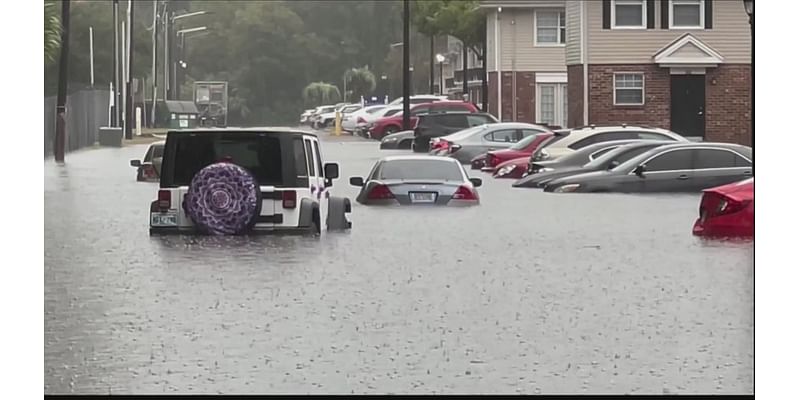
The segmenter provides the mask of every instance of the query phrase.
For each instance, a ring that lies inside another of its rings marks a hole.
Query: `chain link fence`
[[[109,90],[92,90],[88,89],[74,92],[67,96],[66,111],[66,151],[68,152],[94,145],[97,140],[98,130],[100,126],[109,126]],[[53,96],[44,98],[44,158],[53,156],[55,139],[56,123],[56,110],[57,98]]]

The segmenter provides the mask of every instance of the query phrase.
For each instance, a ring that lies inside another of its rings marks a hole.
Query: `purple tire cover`
[[[193,178],[184,199],[184,209],[186,213],[200,230],[213,235],[233,235],[242,233],[251,228],[256,216],[260,213],[260,189],[257,181],[252,174],[242,167],[232,163],[220,162],[208,166],[199,171]]]

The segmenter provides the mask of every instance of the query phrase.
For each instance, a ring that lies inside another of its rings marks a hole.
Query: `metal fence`
[[[67,99],[66,126],[66,152],[72,151],[94,145],[97,140],[98,131],[99,127],[108,125],[109,111],[109,90],[81,90],[68,95]],[[45,158],[53,156],[56,125],[56,96],[44,98],[44,154]]]

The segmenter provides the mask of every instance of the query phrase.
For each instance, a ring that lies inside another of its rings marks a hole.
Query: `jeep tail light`
[[[382,184],[378,184],[371,189],[367,196],[368,199],[373,200],[381,200],[394,199],[395,197],[391,191],[387,186]]]
[[[282,204],[283,208],[290,209],[294,209],[296,206],[296,202],[297,198],[296,191],[282,191]]]
[[[462,184],[456,191],[451,198],[455,200],[460,200],[477,201],[478,199],[477,194],[473,190],[466,186]]]
[[[170,209],[171,205],[171,192],[168,190],[159,190],[158,195],[158,207],[161,211],[165,211]]]

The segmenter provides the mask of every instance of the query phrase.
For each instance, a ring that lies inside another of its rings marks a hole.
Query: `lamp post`
[[[171,98],[178,99],[177,74],[177,63],[175,60],[176,47],[172,38],[173,36],[178,37],[175,28],[178,20],[190,17],[211,14],[213,12],[205,11],[198,11],[189,13],[177,15],[173,12],[170,14],[169,18],[165,18],[165,29],[164,33],[165,41],[165,67],[167,74],[165,78],[165,90],[166,94],[171,94],[171,96],[165,97],[165,101]]]
[[[404,0],[403,5],[403,72],[403,130],[411,130],[410,117],[410,86],[411,82],[410,57],[409,49],[410,47],[410,0]]]
[[[175,91],[175,100],[180,100],[180,89],[185,73],[187,66],[185,62],[185,41],[188,34],[207,31],[207,27],[205,26],[184,29],[177,31],[177,35],[179,38],[179,42],[180,52],[176,66],[175,83],[174,81]],[[180,70],[177,66],[181,66]]]
[[[754,17],[754,0],[743,0],[744,7],[749,19],[751,34],[751,106],[751,143],[753,167],[753,176],[755,176],[754,156],[755,140],[755,108],[754,85],[754,80],[755,76],[754,72],[755,56]]]
[[[445,57],[441,54],[436,54],[436,60],[439,64],[439,95],[443,95],[443,62],[445,61]]]

